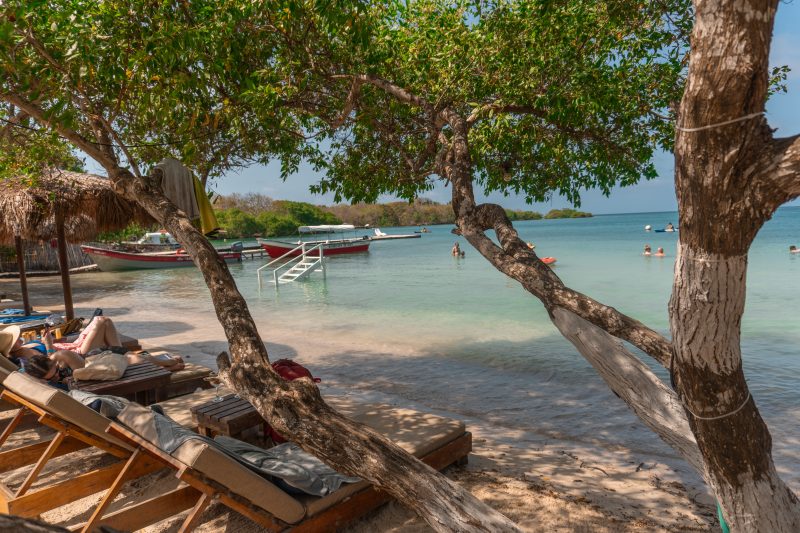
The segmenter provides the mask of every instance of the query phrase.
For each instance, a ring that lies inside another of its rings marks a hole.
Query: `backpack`
[[[313,376],[309,370],[303,366],[289,359],[281,359],[272,363],[272,368],[283,378],[288,381],[292,381],[299,378],[306,377],[310,378],[313,382],[317,383],[321,382],[321,379]],[[275,444],[280,444],[286,442],[286,439],[273,429],[269,424],[265,422],[265,437],[269,436]]]

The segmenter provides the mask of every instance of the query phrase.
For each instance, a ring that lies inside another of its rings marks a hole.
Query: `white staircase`
[[[325,272],[325,260],[322,245],[308,247],[304,242],[282,256],[273,260],[259,268],[257,272],[260,289],[263,285],[262,272],[272,266],[271,275],[267,282],[276,286],[293,282],[307,277],[313,272]],[[300,255],[293,255],[299,251]]]

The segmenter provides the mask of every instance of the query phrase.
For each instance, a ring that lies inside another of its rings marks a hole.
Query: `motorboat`
[[[195,266],[191,256],[182,250],[174,250],[162,252],[147,252],[141,253],[118,250],[89,245],[82,245],[81,249],[93,260],[100,270],[105,272],[147,269],[157,269]],[[241,249],[218,253],[225,262],[236,262],[241,261],[242,257]]]
[[[358,237],[334,239],[321,239],[289,241],[277,239],[266,239],[258,238],[259,245],[273,258],[299,256],[304,254],[304,248],[309,249],[306,253],[313,256],[319,256],[321,248],[323,256],[368,252],[371,239],[368,235]],[[330,234],[355,231],[356,226],[348,224],[334,225],[299,226],[298,231],[302,234]]]

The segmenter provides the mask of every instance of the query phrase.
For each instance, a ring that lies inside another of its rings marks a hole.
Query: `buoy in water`
[[[645,227],[645,231],[651,231],[652,228],[651,225],[646,225]]]

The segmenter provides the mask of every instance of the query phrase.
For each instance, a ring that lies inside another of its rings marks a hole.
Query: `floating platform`
[[[376,235],[368,236],[371,241],[389,240],[402,239],[417,238],[421,238],[421,234],[406,234],[392,235],[386,234],[388,235],[379,235],[381,236]]]

